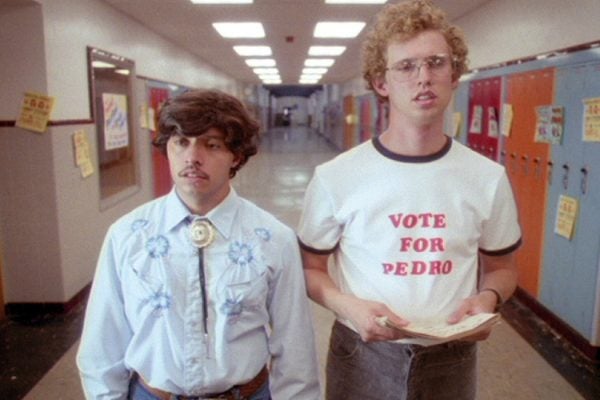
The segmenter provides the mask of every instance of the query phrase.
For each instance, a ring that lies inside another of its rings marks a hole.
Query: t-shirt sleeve
[[[306,190],[303,210],[300,219],[298,230],[298,237],[302,248],[317,253],[328,253],[333,251],[340,239],[342,230],[342,226],[335,216],[335,204],[330,193],[326,188],[319,176],[317,170]]]
[[[483,229],[479,247],[481,252],[490,255],[498,255],[507,254],[517,249],[521,243],[521,231],[518,218],[518,213],[512,189],[505,173],[504,172],[498,182],[489,217],[483,223]]]

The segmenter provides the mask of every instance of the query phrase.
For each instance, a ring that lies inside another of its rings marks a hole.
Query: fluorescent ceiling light
[[[309,49],[308,54],[312,56],[339,56],[345,51],[346,47],[344,46],[311,46]]]
[[[262,80],[263,84],[280,84],[282,83],[281,79],[266,79]]]
[[[383,4],[387,2],[387,0],[325,0],[326,5],[327,4]]]
[[[334,59],[325,58],[323,59],[306,59],[304,65],[307,67],[329,67],[333,65],[335,61]]]
[[[92,62],[92,66],[95,68],[116,68],[116,66],[114,64],[102,61],[99,61],[97,60]]]
[[[252,4],[254,0],[191,0],[192,3],[197,4]]]
[[[300,77],[301,80],[320,80],[322,77],[322,75],[318,74],[302,74]]]
[[[130,70],[128,69],[117,69],[113,72],[123,75],[127,75],[126,76],[130,75]]]
[[[262,24],[258,22],[219,22],[211,24],[223,38],[265,38],[265,33]]]
[[[248,66],[253,67],[273,67],[277,64],[276,63],[274,59],[246,59],[245,61]]]
[[[279,74],[279,72],[277,68],[254,68],[253,70],[255,74],[259,75],[264,74]]]
[[[353,38],[357,36],[366,24],[363,22],[320,22],[316,24],[314,32],[314,36],[320,38]]]
[[[306,80],[300,79],[299,82],[301,84],[317,84],[318,82],[318,80]]]
[[[271,56],[272,54],[271,48],[268,46],[234,46],[233,48],[236,53],[241,56]]]
[[[281,79],[281,78],[279,74],[258,74],[259,79],[263,80],[266,79]]]
[[[302,73],[303,74],[324,74],[329,70],[326,68],[314,68],[308,67],[310,68],[303,68]]]

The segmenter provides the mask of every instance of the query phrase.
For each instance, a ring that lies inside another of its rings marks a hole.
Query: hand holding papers
[[[480,314],[469,316],[455,324],[449,324],[445,322],[423,323],[412,323],[404,327],[396,325],[385,316],[377,319],[377,323],[383,326],[395,329],[402,332],[408,337],[447,341],[454,340],[473,335],[492,326],[498,322],[500,318],[500,314],[488,313],[480,313]]]

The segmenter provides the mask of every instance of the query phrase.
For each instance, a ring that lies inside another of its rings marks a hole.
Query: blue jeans
[[[151,393],[136,379],[131,381],[129,391],[128,400],[161,400],[155,396]],[[271,400],[270,392],[269,387],[269,381],[267,380],[260,389],[256,392],[250,397],[243,400]],[[175,396],[172,400],[176,400]]]
[[[361,340],[359,335],[339,322],[335,322],[332,330],[326,370],[327,381],[326,388],[326,399],[333,400],[474,400],[476,396],[477,368],[476,362],[477,348],[475,342],[462,342],[458,341],[426,347],[421,346],[388,342],[378,342],[366,343]]]

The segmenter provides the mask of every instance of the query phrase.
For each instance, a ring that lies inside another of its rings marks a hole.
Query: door
[[[513,106],[513,120],[511,132],[505,143],[506,159],[505,165],[516,197],[523,237],[523,244],[515,257],[520,271],[518,285],[536,299],[538,297],[546,210],[547,172],[547,164],[550,152],[549,144],[534,142],[537,118],[536,107],[553,105],[554,68],[509,75],[507,82],[507,92],[506,101]]]
[[[477,80],[470,83],[469,94],[469,100],[468,133],[467,144],[473,149],[483,155],[495,161],[498,159],[499,113],[501,102],[501,77],[494,77],[485,79]]]

